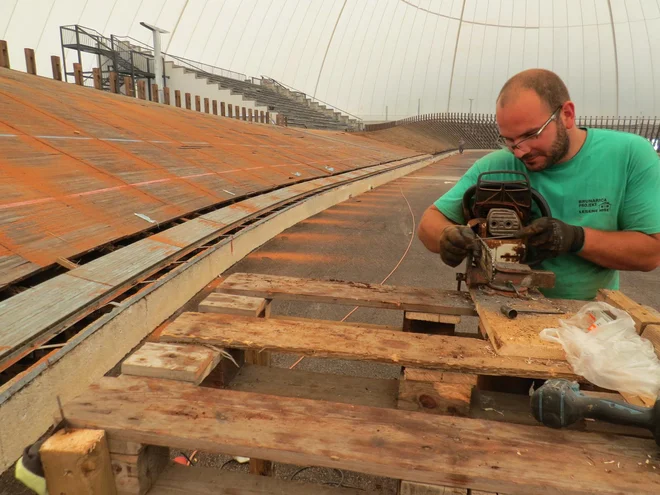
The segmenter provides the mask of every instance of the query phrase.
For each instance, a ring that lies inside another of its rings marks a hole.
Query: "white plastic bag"
[[[541,339],[561,344],[575,373],[584,377],[592,383],[604,388],[632,394],[656,397],[660,391],[660,362],[655,354],[652,343],[638,335],[635,329],[633,320],[628,313],[603,302],[590,302],[585,305],[571,319],[559,320],[560,328],[546,328],[540,332]]]

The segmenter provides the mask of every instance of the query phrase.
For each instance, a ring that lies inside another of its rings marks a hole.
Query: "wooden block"
[[[120,367],[123,374],[161,378],[183,381],[198,384],[208,376],[218,363],[222,357],[219,351],[204,346],[192,345],[182,345],[147,342],[124,361]]]
[[[67,430],[60,430],[45,441],[40,450],[41,458],[47,482],[49,493],[60,495],[79,494],[112,495],[116,494],[112,468],[105,431],[101,430],[71,429]]]
[[[192,108],[192,97],[190,93],[185,93],[185,107],[187,110],[191,110]]]
[[[270,123],[270,113],[268,112],[267,111],[265,115],[266,121],[266,123]]]
[[[265,115],[264,111],[261,111],[260,114],[260,122],[263,123],[265,122]]]
[[[263,298],[213,292],[203,301],[199,305],[199,312],[218,313],[235,314],[249,316],[260,316],[264,313],[266,306],[270,304],[267,299]]]
[[[471,374],[455,373],[443,371],[406,367],[403,372],[403,379],[413,381],[439,382],[459,384],[476,385],[478,377],[476,374]]]
[[[204,112],[207,114],[211,113],[210,112],[210,102],[209,98],[204,98]]]
[[[638,304],[620,291],[602,289],[598,291],[598,299],[603,301],[617,308],[625,311],[633,318],[637,332],[641,334],[647,325],[652,324],[660,325],[660,312],[650,307]]]
[[[433,313],[427,313],[408,311],[404,311],[403,322],[403,331],[406,332],[451,335],[455,334],[455,328],[456,324],[460,323],[460,317],[455,315],[445,315]]]
[[[137,94],[139,99],[146,100],[146,84],[145,80],[138,80],[137,83]]]
[[[474,385],[468,384],[460,384],[437,382],[420,382],[405,380],[399,381],[398,409],[425,412],[435,414],[447,415],[468,416],[469,412],[471,392]]]
[[[181,108],[181,94],[180,90],[175,90],[175,106],[179,108]]]
[[[92,69],[93,77],[94,88],[101,91],[102,87],[101,76],[101,72],[100,68],[96,67]]]
[[[7,42],[4,40],[0,40],[0,67],[3,68],[10,69],[10,63]]]
[[[82,72],[82,65],[79,63],[75,63],[73,64],[74,76],[74,80],[76,85],[83,86],[84,84]]]
[[[655,351],[656,355],[660,358],[660,325],[651,324],[646,326],[642,334],[642,337],[648,340],[653,344]]]
[[[245,121],[247,120],[247,111],[246,107],[241,107],[242,113],[242,120]]]
[[[159,88],[158,84],[152,83],[151,88],[151,93],[152,101],[156,103],[159,103]]]
[[[249,108],[251,109],[248,109],[248,120],[249,122],[253,122],[253,109]]]
[[[29,48],[24,49],[26,64],[26,71],[28,74],[35,75],[37,74],[35,54],[33,49]]]
[[[129,76],[124,76],[124,91],[126,96],[133,97],[134,95],[133,81],[131,77]]]
[[[461,488],[452,488],[435,485],[431,485],[422,483],[418,483],[402,480],[399,487],[398,495],[468,495],[468,490]]]
[[[224,117],[226,116],[226,107],[225,102],[221,102],[220,105],[220,115]]]
[[[111,437],[107,439],[108,441],[108,449],[111,454],[115,454],[136,455],[140,453],[140,451],[144,449],[145,445],[140,443],[120,440],[116,438]]]
[[[53,79],[58,81],[62,81],[62,77],[61,62],[59,57],[57,56],[51,56],[51,65],[53,77]],[[1,47],[0,50],[1,52]]]
[[[110,92],[114,94],[119,94],[119,84],[118,75],[116,72],[112,71],[109,74],[109,80]]]
[[[213,100],[212,105],[212,114],[214,115],[218,115],[218,104],[217,100]]]
[[[61,257],[60,257],[56,259],[56,263],[65,268],[69,270],[73,269],[78,268],[79,265],[65,258]]]
[[[140,451],[137,455],[119,454],[110,454],[112,470],[118,495],[142,495],[146,494],[155,482],[160,474],[169,463],[169,449],[166,447],[148,445]]]
[[[195,109],[197,112],[201,112],[201,100],[199,95],[195,95]]]
[[[228,104],[227,107],[227,116],[230,118],[234,117],[233,116],[233,108],[232,104]]]
[[[163,88],[163,97],[164,101],[163,101],[165,105],[171,105],[170,92],[170,88],[166,86],[166,87]]]

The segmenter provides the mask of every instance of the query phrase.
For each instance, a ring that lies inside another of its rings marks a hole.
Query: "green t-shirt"
[[[637,231],[648,234],[660,233],[660,159],[648,140],[633,134],[601,129],[587,129],[587,138],[581,150],[570,160],[539,172],[528,172],[531,184],[548,202],[553,216],[567,223],[607,231]],[[620,272],[597,265],[574,254],[566,254],[540,263],[539,268],[553,271],[556,275],[555,288],[542,290],[547,297],[586,300],[595,298],[598,288],[618,289]],[[497,170],[510,170],[527,171],[523,163],[507,150],[501,150],[489,154],[476,161],[454,187],[435,202],[435,206],[449,219],[460,224],[464,224],[461,203],[464,192],[477,182],[477,177],[481,172]],[[491,180],[510,180],[512,175],[488,177]]]

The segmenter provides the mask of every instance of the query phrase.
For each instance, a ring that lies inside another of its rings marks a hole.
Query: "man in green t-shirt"
[[[651,144],[640,136],[616,131],[576,127],[575,108],[565,85],[557,75],[547,70],[531,69],[515,75],[503,87],[496,102],[496,118],[504,149],[491,153],[476,161],[455,186],[426,210],[419,226],[419,238],[428,249],[440,254],[445,263],[453,267],[458,266],[474,246],[475,233],[464,225],[461,203],[464,192],[476,183],[479,173],[496,170],[527,171],[532,185],[548,202],[553,218],[538,218],[518,233],[545,258],[538,268],[550,270],[556,274],[555,288],[542,290],[547,297],[588,300],[594,298],[599,288],[618,289],[620,270],[651,271],[660,266],[660,159]]]

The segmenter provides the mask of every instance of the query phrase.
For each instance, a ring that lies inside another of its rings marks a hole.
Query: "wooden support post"
[[[213,100],[212,105],[212,114],[214,115],[218,115],[218,104],[217,100]]]
[[[146,81],[144,80],[138,80],[137,85],[137,90],[138,98],[144,100],[146,100]]]
[[[283,118],[283,125],[286,127],[288,127],[288,118],[289,117],[285,116]]]
[[[116,495],[116,491],[111,461],[105,431],[101,430],[60,430],[44,442],[40,450],[41,457],[49,494],[63,494],[86,493],[97,495]]]
[[[265,122],[265,116],[264,111],[261,111],[260,114],[260,122],[263,123]]]
[[[10,63],[7,42],[4,40],[0,40],[0,68],[10,69]]]
[[[35,75],[37,74],[35,55],[34,50],[30,48],[26,48],[24,49],[26,64],[26,71],[28,74]]]
[[[179,108],[181,108],[181,94],[180,90],[175,90],[175,106]]]
[[[116,72],[112,71],[110,72],[109,73],[109,80],[110,92],[114,94],[119,94],[119,84],[118,75]]]
[[[247,111],[246,107],[242,107],[242,120],[245,121],[247,120]]]
[[[152,101],[158,103],[159,103],[159,89],[158,84],[152,83],[151,88]]]
[[[166,105],[171,105],[170,92],[170,88],[168,87],[164,87],[163,90],[164,101],[162,102]]]
[[[249,122],[253,122],[253,109],[249,108],[251,109],[248,109],[248,120]]]
[[[133,97],[134,95],[133,81],[131,77],[129,76],[124,76],[124,91],[126,96]]]
[[[267,111],[265,115],[266,117],[266,123],[269,124],[270,124],[270,113]]]
[[[84,86],[82,71],[82,65],[79,63],[75,63],[73,64],[74,74],[74,80],[76,85]]]
[[[58,81],[62,81],[62,77],[61,64],[60,58],[57,56],[51,56],[51,65],[53,77],[53,79]]]
[[[138,452],[134,454],[124,454],[111,452],[110,457],[114,480],[118,495],[143,495],[147,493],[155,482],[160,474],[169,463],[169,449],[165,447],[136,444],[131,445],[138,447]],[[94,492],[80,492],[84,493],[96,493]]]
[[[92,68],[94,88],[100,90],[102,89],[101,72],[100,68]]]
[[[185,93],[185,107],[187,110],[191,110],[192,108],[192,103],[191,94],[189,93]]]
[[[220,105],[220,115],[224,117],[226,114],[225,102],[221,102]]]
[[[228,104],[227,107],[227,116],[230,118],[234,117],[233,116],[233,108],[232,104]]]
[[[209,114],[210,112],[210,102],[209,98],[204,98],[204,113]]]
[[[195,109],[197,112],[201,112],[201,100],[199,95],[195,95]]]
[[[236,119],[240,119],[240,107],[237,105],[235,105],[235,117]]]

